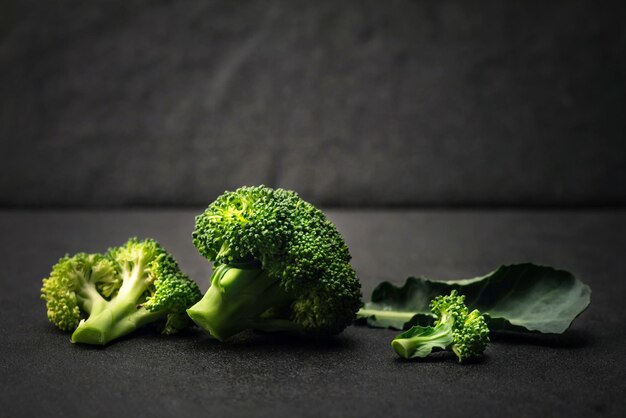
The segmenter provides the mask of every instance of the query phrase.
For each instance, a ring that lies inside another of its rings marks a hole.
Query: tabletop
[[[59,257],[76,252],[99,252],[124,242],[129,236],[154,237],[176,256],[182,268],[206,291],[211,265],[197,253],[191,242],[194,217],[201,209],[99,210],[0,210],[0,302],[4,310],[0,324],[0,405],[4,416],[239,416],[243,417],[438,416],[619,416],[626,411],[626,327],[625,290],[626,210],[327,210],[328,216],[347,239],[366,299],[381,279],[402,282],[407,276],[422,275],[443,280],[481,275],[502,264],[530,261],[569,270],[593,288],[592,303],[565,334],[559,336],[494,334],[483,361],[462,366],[446,355],[410,362],[400,360],[389,345],[397,331],[352,326],[337,337],[326,341],[313,341],[278,335],[244,332],[221,344],[197,328],[176,336],[163,336],[144,330],[103,348],[71,345],[68,334],[58,331],[46,320],[44,303],[39,297],[41,281]]]

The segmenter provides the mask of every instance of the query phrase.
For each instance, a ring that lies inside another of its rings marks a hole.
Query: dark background
[[[626,2],[622,1],[124,1],[0,0],[0,307],[0,416],[143,416],[340,417],[473,416],[555,417],[624,416],[626,409],[626,263]],[[198,329],[170,338],[144,329],[105,348],[77,346],[46,320],[39,289],[51,266],[65,253],[99,252],[132,236],[154,237],[176,256],[182,268],[206,291],[210,266],[191,243],[194,216],[226,189],[259,183],[290,188],[324,209],[348,242],[366,299],[382,278],[398,283],[411,274],[446,279],[481,276],[501,264],[530,261],[569,270],[593,288],[592,304],[563,336],[494,335],[482,362],[460,366],[444,355],[417,362],[401,362],[388,345],[397,331],[350,327],[336,338],[321,343],[247,331],[222,344]]]
[[[284,2],[250,1],[1,1],[0,8],[0,206],[98,206],[205,205],[226,189],[258,183],[295,189],[314,204],[338,206],[620,205],[626,203],[626,117],[626,3],[606,1],[356,1]]]

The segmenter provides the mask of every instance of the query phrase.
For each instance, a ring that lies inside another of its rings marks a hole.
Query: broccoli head
[[[392,346],[398,355],[404,358],[426,357],[434,350],[451,350],[458,357],[459,362],[481,356],[489,340],[489,331],[484,318],[477,309],[469,313],[464,301],[465,297],[453,290],[450,295],[437,297],[431,301],[430,308],[436,318],[435,326],[415,326],[397,336],[392,342]]]
[[[210,261],[214,262],[210,288],[201,301],[186,311],[195,322],[221,341],[245,329],[269,331],[289,331],[312,336],[325,336],[339,333],[353,321],[361,301],[360,284],[349,262],[351,257],[346,244],[334,225],[324,216],[323,212],[303,200],[293,191],[257,186],[241,188],[221,194],[196,220],[193,241],[200,253]]]
[[[175,260],[165,249],[152,239],[143,240],[131,239],[122,246],[110,249],[104,254],[91,254],[79,253],[73,256],[65,256],[53,267],[49,277],[43,280],[42,297],[46,302],[48,319],[62,330],[73,331],[71,342],[103,345],[149,323],[160,324],[163,333],[169,334],[191,324],[184,310],[200,299],[201,294],[196,284],[181,272]]]

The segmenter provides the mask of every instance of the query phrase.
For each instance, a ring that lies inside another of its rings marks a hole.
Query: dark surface
[[[114,206],[159,204],[176,205],[205,204],[226,189],[252,183],[291,188],[317,204],[363,206],[431,204],[625,204],[626,162],[626,73],[626,1],[561,0],[557,1],[317,1],[313,2],[267,1],[66,1],[0,0],[0,205],[63,205]]]
[[[182,267],[206,289],[208,264],[197,253],[189,240],[196,211],[182,211],[52,212],[0,211],[0,303],[4,310],[0,324],[0,404],[3,416],[268,416],[367,416],[378,417],[423,416],[621,416],[625,411],[626,317],[624,306],[626,268],[622,257],[626,246],[626,211],[565,212],[439,211],[329,211],[329,215],[348,240],[366,295],[380,278],[404,279],[406,275],[419,274],[442,278],[468,277],[484,273],[500,264],[527,260],[567,268],[593,288],[592,304],[564,336],[494,337],[483,363],[460,365],[445,355],[417,362],[401,362],[388,344],[396,332],[352,326],[331,342],[317,343],[248,332],[221,344],[199,331],[167,338],[145,331],[103,349],[71,345],[68,337],[46,322],[44,302],[38,299],[40,282],[57,258],[67,252],[104,250],[108,246],[122,243],[129,235],[153,236],[176,255]]]

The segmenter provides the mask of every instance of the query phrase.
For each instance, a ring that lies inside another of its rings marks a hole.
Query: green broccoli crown
[[[273,189],[263,186],[254,186],[226,192],[215,200],[196,220],[193,241],[199,252],[217,266],[225,264],[234,266],[258,264],[293,299],[289,319],[301,327],[314,333],[338,333],[351,323],[360,305],[360,284],[349,262],[351,258],[348,248],[336,228],[319,209],[301,199],[296,192],[280,189]]]
[[[452,349],[458,357],[460,362],[466,359],[480,357],[486,348],[489,341],[489,330],[483,316],[478,310],[474,310],[465,317],[462,324],[456,327],[454,333],[454,343]]]
[[[154,240],[148,239],[141,241],[133,237],[122,246],[109,249],[104,255],[79,253],[73,256],[65,256],[54,266],[49,277],[43,280],[42,297],[46,302],[48,319],[61,329],[67,331],[75,330],[72,341],[103,344],[148,323],[164,323],[163,332],[170,333],[189,322],[184,310],[200,299],[201,295],[197,285],[181,272],[176,262],[170,254]]]
[[[188,278],[180,269],[175,259],[159,243],[152,239],[139,240],[133,237],[122,246],[109,249],[107,255],[117,266],[121,274],[131,275],[135,268],[143,272],[143,283],[145,290],[141,296],[142,306],[151,312],[166,311],[173,313],[182,313],[200,298],[200,292],[197,284]]]
[[[481,313],[477,309],[469,313],[464,301],[465,296],[458,294],[455,289],[448,295],[439,296],[431,301],[430,308],[436,319],[435,324],[429,327],[415,326],[399,335],[392,342],[392,347],[403,358],[425,357],[435,350],[453,350],[461,363],[465,360],[481,356],[489,341],[489,330]]]
[[[435,316],[438,323],[448,322],[451,318],[454,324],[458,324],[459,321],[455,320],[459,318],[466,318],[468,310],[464,302],[465,296],[459,295],[457,291],[453,290],[449,295],[442,295],[433,299],[430,304],[430,309]]]
[[[73,330],[78,326],[83,312],[89,315],[92,305],[89,299],[99,296],[106,298],[110,297],[117,289],[121,280],[117,274],[116,267],[112,261],[99,254],[92,254],[78,253],[72,257],[66,256],[62,258],[54,265],[49,277],[43,280],[42,297],[46,302],[48,319],[61,329],[67,331]]]

